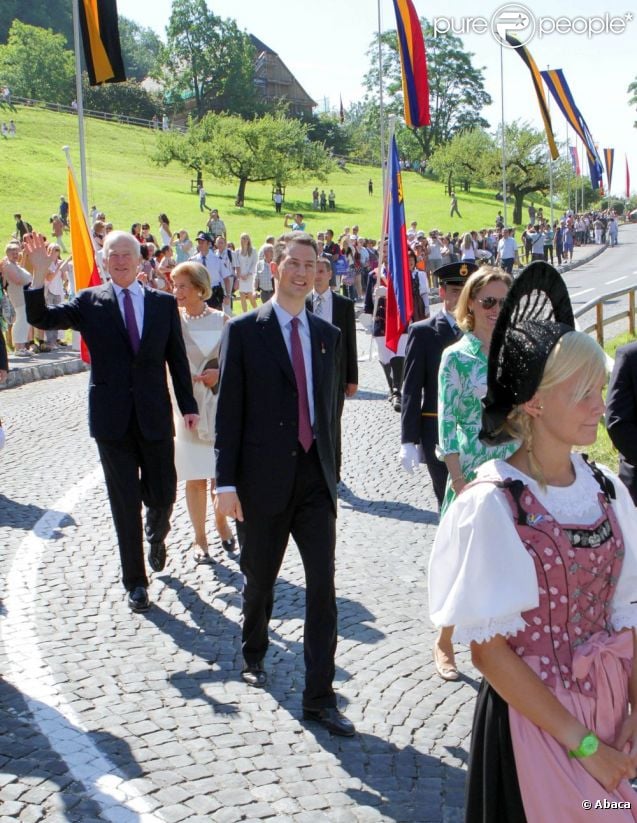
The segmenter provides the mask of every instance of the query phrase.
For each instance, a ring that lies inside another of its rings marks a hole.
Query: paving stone
[[[304,576],[297,549],[291,541],[277,585],[268,664],[270,682],[267,690],[250,689],[240,681],[240,596],[242,581],[236,557],[225,556],[216,537],[210,541],[219,562],[214,570],[194,569],[185,551],[191,529],[181,490],[175,507],[166,570],[153,576],[149,593],[155,605],[144,615],[131,615],[125,603],[110,513],[101,476],[55,530],[55,565],[42,556],[33,572],[32,615],[40,658],[56,698],[30,711],[18,687],[0,680],[0,722],[13,736],[0,735],[0,802],[27,803],[18,819],[32,823],[99,819],[99,811],[73,773],[109,761],[130,809],[142,818],[147,809],[163,820],[224,823],[270,819],[279,823],[356,823],[385,819],[425,823],[421,805],[431,796],[435,823],[459,820],[475,691],[470,683],[444,684],[434,676],[430,655],[434,632],[426,620],[426,564],[438,516],[425,469],[404,476],[398,466],[399,418],[384,399],[383,376],[377,361],[360,360],[360,396],[346,402],[343,423],[345,451],[338,523],[337,588],[340,621],[336,684],[341,708],[357,723],[358,735],[350,741],[334,738],[318,725],[302,724]],[[0,605],[7,602],[6,576],[29,529],[69,486],[99,466],[96,450],[85,429],[87,375],[80,374],[11,389],[3,394],[3,418],[9,421],[13,441],[3,452],[3,469],[14,479],[12,499],[0,497]],[[57,435],[47,440],[47,463],[69,467],[64,489],[52,488],[43,470],[40,424],[45,415]],[[22,629],[0,642],[0,672],[13,671],[25,643]],[[85,736],[93,749],[73,748],[68,723],[58,709],[69,706],[90,732]],[[40,716],[69,733],[67,762],[37,724]],[[459,654],[463,670],[474,677],[467,655]],[[367,353],[370,339],[360,336],[361,358]]]

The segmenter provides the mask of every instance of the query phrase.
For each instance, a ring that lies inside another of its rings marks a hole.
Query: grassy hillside
[[[118,228],[129,228],[132,223],[147,221],[155,229],[159,212],[167,212],[174,230],[185,228],[192,233],[202,228],[205,221],[199,211],[197,195],[190,193],[190,175],[175,164],[166,168],[153,165],[149,160],[157,134],[147,129],[87,119],[87,165],[89,184],[89,205],[96,204]],[[15,228],[12,214],[19,212],[38,229],[47,233],[49,216],[57,210],[60,196],[66,189],[66,168],[62,145],[68,145],[79,178],[79,154],[76,116],[20,106],[14,116],[17,128],[17,139],[0,139],[0,239],[8,238]],[[353,166],[335,172],[326,183],[319,183],[319,188],[334,188],[337,210],[323,214],[311,212],[311,193],[315,181],[288,187],[283,211],[300,211],[305,214],[308,230],[314,233],[329,227],[338,234],[345,227],[358,222],[362,234],[377,237],[380,231],[382,202],[380,169]],[[463,218],[448,219],[449,205],[441,183],[424,180],[413,172],[403,173],[407,221],[417,220],[420,228],[459,231],[493,225],[500,205],[491,192],[477,190],[467,194],[459,193],[459,206]],[[281,233],[283,220],[273,212],[270,185],[248,184],[245,208],[235,208],[236,185],[222,184],[206,175],[207,203],[218,208],[228,228],[229,238],[237,241],[241,231],[248,231],[258,244],[266,235]],[[367,183],[371,176],[374,182],[374,196],[368,196]],[[0,117],[8,120],[6,111]]]

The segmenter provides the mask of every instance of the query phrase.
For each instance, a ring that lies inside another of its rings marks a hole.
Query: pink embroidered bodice
[[[576,648],[601,632],[606,637],[615,633],[611,626],[610,607],[624,555],[621,531],[611,504],[603,493],[598,493],[602,513],[596,522],[587,528],[559,524],[544,508],[528,488],[520,480],[501,484],[512,510],[517,531],[535,566],[539,591],[539,606],[521,614],[528,627],[508,639],[509,645],[522,657],[535,656],[540,678],[550,687],[560,684],[566,689],[579,688],[586,694],[595,695],[595,687],[589,676],[573,679],[573,656]]]

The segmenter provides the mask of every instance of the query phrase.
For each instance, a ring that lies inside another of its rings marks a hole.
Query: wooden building
[[[305,91],[297,80],[278,55],[254,35],[248,35],[256,51],[254,81],[258,94],[265,102],[272,103],[282,100],[288,102],[290,113],[295,116],[310,115],[317,104]]]

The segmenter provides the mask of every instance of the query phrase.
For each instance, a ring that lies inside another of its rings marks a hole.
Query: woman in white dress
[[[258,258],[256,250],[253,248],[250,237],[246,232],[240,235],[240,249],[236,257],[238,262],[239,276],[239,294],[243,314],[247,311],[248,300],[252,308],[257,308],[257,303],[253,288]]]
[[[199,422],[196,430],[188,430],[179,416],[175,416],[175,462],[178,480],[185,481],[186,501],[194,532],[192,546],[195,564],[215,564],[209,552],[205,526],[208,494],[214,495],[215,456],[214,451],[214,422],[216,407],[216,388],[219,376],[218,355],[221,334],[228,317],[222,312],[210,308],[204,302],[212,295],[208,271],[199,263],[187,262],[174,267],[172,277],[174,294],[178,304],[184,340],[193,382],[193,393],[198,404]],[[215,512],[216,526],[225,551],[234,551],[235,541],[226,518]]]

